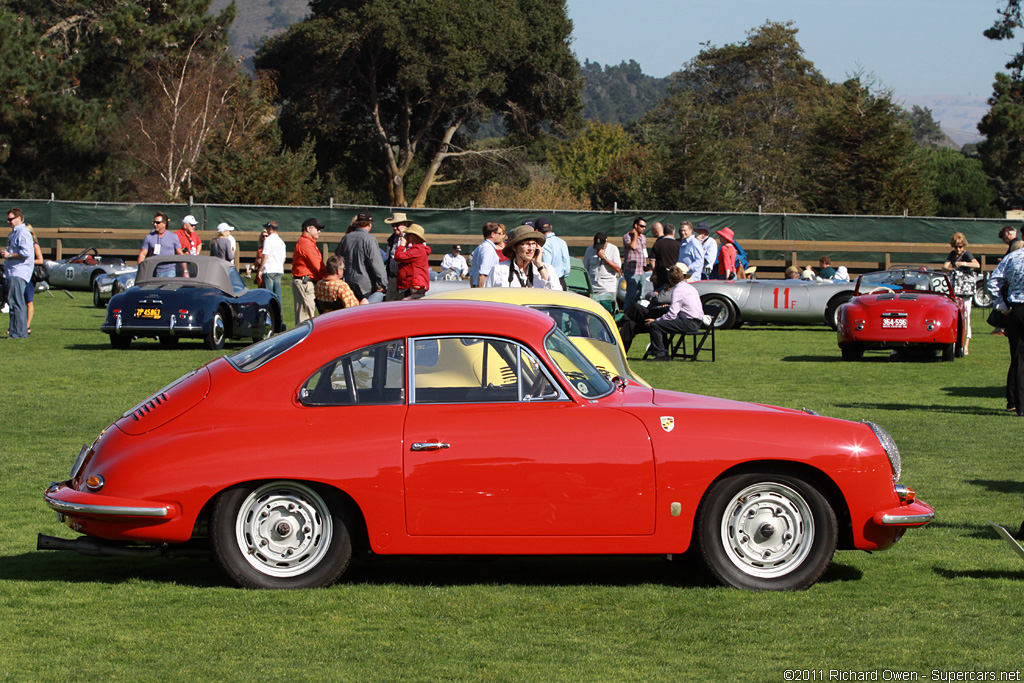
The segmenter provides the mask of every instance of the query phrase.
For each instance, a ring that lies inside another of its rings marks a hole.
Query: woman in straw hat
[[[562,291],[562,288],[558,278],[547,264],[542,261],[545,236],[531,225],[520,225],[509,232],[507,242],[502,252],[510,260],[501,262],[494,266],[487,278],[484,287],[494,287],[543,288]]]
[[[425,235],[424,228],[417,224],[413,223],[405,226],[398,240],[398,245],[394,254],[394,261],[398,264],[397,275],[397,299],[421,298],[429,288],[429,256],[432,250],[425,242]]]

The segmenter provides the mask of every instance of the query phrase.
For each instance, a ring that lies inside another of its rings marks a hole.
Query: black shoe
[[[670,356],[668,355],[662,355],[658,356],[655,356],[649,359],[652,361],[670,361],[672,360]]]

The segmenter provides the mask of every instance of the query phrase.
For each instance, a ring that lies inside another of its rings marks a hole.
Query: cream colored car
[[[632,370],[627,361],[622,342],[614,320],[605,308],[592,299],[570,292],[539,289],[495,288],[465,288],[428,295],[427,299],[445,299],[507,303],[530,307],[543,312],[556,320],[558,327],[595,366],[608,376],[620,376],[649,387],[649,383]]]

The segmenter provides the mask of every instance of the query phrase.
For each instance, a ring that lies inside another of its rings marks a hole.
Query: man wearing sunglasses
[[[7,211],[7,220],[11,227],[6,248],[0,254],[5,260],[4,269],[6,277],[7,295],[6,299],[10,314],[8,336],[13,339],[22,339],[28,336],[27,321],[26,289],[32,275],[35,257],[32,237],[25,225],[22,210],[18,208],[12,208]]]

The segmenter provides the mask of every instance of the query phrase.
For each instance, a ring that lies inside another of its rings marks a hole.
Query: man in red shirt
[[[323,226],[313,217],[302,223],[302,234],[296,244],[292,258],[291,273],[296,325],[311,318],[316,314],[315,299],[315,283],[326,275],[322,256],[317,246],[317,239]]]
[[[182,249],[183,254],[196,255],[201,254],[201,241],[196,231],[196,227],[198,223],[197,219],[192,215],[187,215],[183,220],[181,229],[176,232]]]

